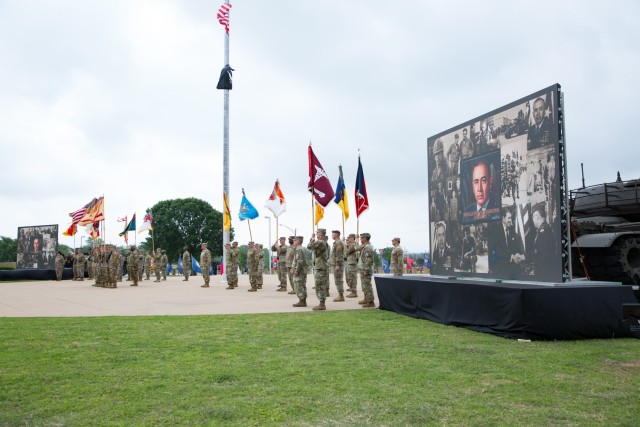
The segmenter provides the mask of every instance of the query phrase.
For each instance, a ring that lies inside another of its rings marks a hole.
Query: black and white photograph
[[[57,249],[58,241],[58,225],[42,225],[40,226],[28,226],[18,228],[18,235],[17,264],[16,269],[55,269],[55,253]]]

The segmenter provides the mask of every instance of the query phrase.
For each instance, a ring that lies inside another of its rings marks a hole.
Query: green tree
[[[181,254],[184,246],[188,247],[191,253],[198,259],[201,253],[200,242],[207,242],[213,257],[221,257],[223,246],[222,242],[223,238],[222,228],[223,214],[212,207],[208,202],[195,198],[186,198],[161,201],[157,203],[151,208],[153,216],[153,234],[155,241],[155,246],[166,250],[170,259],[177,259]],[[230,234],[230,238],[233,239],[233,229]]]
[[[238,247],[239,252],[238,259],[238,265],[241,271],[244,272],[245,267],[247,267],[247,258],[248,246],[246,245],[242,245]]]
[[[17,262],[17,240],[8,237],[0,236],[0,262]]]
[[[58,243],[58,250],[62,252],[64,256],[66,256],[71,253],[72,255],[74,252],[73,248],[66,245]]]

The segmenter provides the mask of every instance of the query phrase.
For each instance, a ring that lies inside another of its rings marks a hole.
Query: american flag
[[[93,204],[98,200],[94,198],[95,199],[81,208],[73,212],[69,213],[69,215],[72,219],[72,225],[78,223],[82,218],[85,214],[88,207]]]
[[[226,3],[221,5],[217,13],[217,18],[220,24],[224,26],[227,34],[229,33],[229,11],[232,6],[231,4],[226,4]]]

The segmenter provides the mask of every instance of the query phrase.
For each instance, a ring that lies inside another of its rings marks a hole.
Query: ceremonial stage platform
[[[436,276],[389,276],[375,275],[375,279],[380,309],[392,311],[396,313],[510,338],[537,340],[567,340],[601,338],[613,338],[629,336],[629,329],[623,325],[623,304],[638,304],[631,287],[608,282],[544,283],[488,280],[471,278],[452,278]]]

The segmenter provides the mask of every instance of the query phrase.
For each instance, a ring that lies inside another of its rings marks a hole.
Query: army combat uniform
[[[299,299],[299,303],[293,304],[294,307],[306,307],[307,289],[306,284],[308,265],[307,251],[302,245],[302,237],[299,236],[295,239],[299,239],[300,245],[294,248],[294,256],[291,269],[293,277],[293,281],[296,294]]]
[[[334,302],[339,302],[344,301],[344,276],[345,254],[345,248],[343,242],[338,239],[334,240],[330,256],[330,265],[333,271],[336,288],[338,292],[338,297],[334,299]]]
[[[129,278],[131,278],[133,282],[130,286],[138,286],[138,282],[140,277],[141,277],[139,273],[140,267],[140,253],[134,249],[132,249],[129,256],[127,261],[128,267],[128,272]]]
[[[372,284],[372,279],[374,260],[374,250],[372,245],[368,242],[360,247],[360,255],[358,263],[358,268],[360,275],[361,284],[364,295],[364,299],[358,302],[365,307],[375,307]],[[370,235],[368,233],[364,233],[360,235],[368,239]]]
[[[314,307],[314,310],[326,310],[325,303],[329,285],[328,266],[329,252],[330,250],[328,244],[323,237],[316,240],[311,240],[307,246],[307,249],[311,250],[313,254],[314,280],[315,284],[316,295],[320,303],[318,306]],[[318,229],[318,233],[322,232],[323,229]]]
[[[290,243],[287,248],[286,259],[286,271],[292,290],[287,294],[296,294],[295,289],[292,269],[293,261],[295,253],[295,249],[293,245],[293,238],[290,238]]]
[[[357,297],[357,271],[358,251],[359,245],[355,242],[348,242],[346,246],[345,252],[346,260],[346,280],[349,292],[350,292],[346,297],[351,298]],[[349,237],[355,238],[355,234],[351,234]]]
[[[182,261],[183,273],[184,277],[183,281],[188,281],[191,271],[192,266],[191,265],[191,256],[188,250],[187,251],[186,247],[182,255]]]
[[[168,264],[168,258],[164,249],[160,252],[162,253],[161,260],[161,267],[162,281],[166,281],[167,266]]]
[[[58,253],[56,256],[55,261],[56,281],[61,281],[65,262],[65,258],[62,254]]]
[[[210,276],[209,271],[211,264],[211,253],[206,247],[202,252],[200,258],[200,265],[202,269],[202,272],[205,283],[201,287],[209,287],[210,280]]]
[[[391,253],[390,262],[390,267],[391,273],[395,276],[403,276],[403,260],[404,262],[403,251],[399,245],[394,247]],[[399,243],[399,238],[398,241]]]

